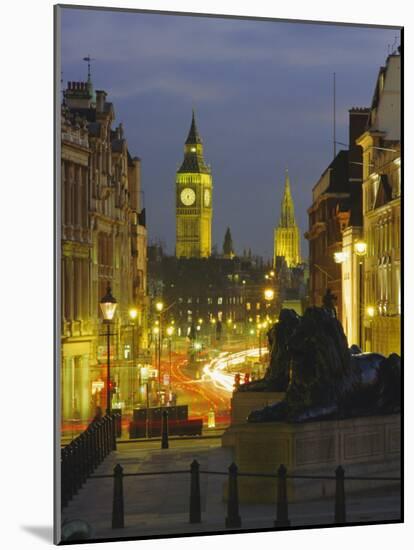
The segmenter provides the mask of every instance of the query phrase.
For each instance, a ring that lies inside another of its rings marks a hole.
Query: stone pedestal
[[[400,415],[381,416],[357,418],[335,421],[312,422],[303,424],[271,423],[250,424],[246,423],[235,425],[231,434],[231,444],[234,448],[234,459],[240,473],[276,473],[280,464],[285,464],[289,474],[324,475],[334,476],[336,467],[341,464],[345,470],[345,490],[348,492],[383,486],[395,482],[363,481],[346,480],[346,476],[383,476],[400,477]],[[276,501],[277,479],[241,477],[239,479],[239,497],[241,502],[250,503],[271,503]],[[333,496],[335,492],[335,480],[304,480],[288,479],[288,498],[289,502]]]
[[[250,412],[278,402],[284,399],[286,393],[278,392],[234,392],[231,401],[231,425],[222,436],[222,446],[233,446],[236,440],[234,436],[238,433],[239,426],[247,424],[247,418]]]

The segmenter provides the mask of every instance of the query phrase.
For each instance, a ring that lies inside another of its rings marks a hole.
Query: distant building
[[[175,253],[177,258],[206,258],[210,256],[212,248],[211,237],[212,215],[212,195],[213,185],[210,167],[205,163],[203,153],[203,144],[196,125],[195,116],[193,111],[191,126],[184,148],[184,159],[176,175],[176,244]]]
[[[234,258],[235,254],[230,228],[228,227],[225,234],[223,245],[223,256],[226,258],[230,259]]]
[[[290,187],[290,183],[288,171],[286,170],[284,193],[281,205],[281,211],[279,223],[274,232],[274,259],[273,266],[276,267],[278,257],[283,258],[288,268],[295,267],[301,264],[300,245],[300,240],[299,229],[296,223],[294,209],[294,205]]]
[[[200,336],[214,335],[218,326],[224,333],[236,336],[244,334],[250,328],[255,331],[257,323],[276,316],[278,304],[278,296],[276,280],[269,270],[269,266],[264,267],[263,263],[247,258],[233,257],[235,258],[212,257],[204,259],[179,259],[169,256],[162,257],[151,252],[149,266],[149,284],[154,290],[162,288],[162,294],[158,295],[168,309],[164,315],[166,324],[174,322],[177,336],[187,336],[192,326],[199,326]],[[266,301],[264,293],[266,288],[273,288],[273,297],[271,301]]]
[[[363,315],[365,349],[382,353],[386,355],[392,352],[400,353],[401,331],[401,160],[400,146],[401,134],[400,122],[401,74],[401,60],[399,50],[387,58],[385,66],[380,68],[370,110],[369,122],[365,132],[357,140],[363,151],[363,236],[366,242],[366,255],[364,259]]]
[[[137,370],[138,354],[146,345],[146,283],[147,277],[145,212],[141,206],[140,160],[130,155],[121,124],[112,129],[115,116],[113,104],[106,101],[106,91],[94,91],[89,77],[87,82],[69,82],[64,94],[64,100],[61,111],[61,132],[62,270],[61,292],[62,330],[61,334],[62,352],[61,389],[62,421],[66,422],[73,419],[86,420],[92,416],[97,405],[106,407],[106,376],[103,367],[107,361],[105,337],[102,333],[101,314],[99,304],[109,284],[118,303],[111,344],[112,374],[119,391],[116,397],[130,407],[136,396],[138,375]],[[129,315],[130,308],[137,308],[137,317],[133,325]]]

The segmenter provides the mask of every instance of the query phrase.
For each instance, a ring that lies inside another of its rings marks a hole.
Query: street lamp
[[[164,303],[159,300],[155,304],[156,309],[159,314],[159,321],[158,342],[158,362],[157,360],[158,366],[158,391],[159,401],[161,405],[161,364],[162,342],[162,312],[164,308]]]
[[[107,339],[107,407],[106,411],[108,415],[111,414],[111,400],[110,377],[110,325],[114,317],[117,306],[117,301],[113,296],[111,292],[111,288],[108,283],[106,294],[100,301],[100,305],[102,314],[104,319],[104,322],[107,326],[107,333],[106,331]]]
[[[362,344],[363,336],[362,337],[363,330],[363,268],[363,259],[367,252],[367,242],[359,240],[354,243],[354,252],[359,258],[358,265],[359,263],[359,346],[363,351],[363,342]]]
[[[274,297],[274,290],[270,288],[266,288],[264,291],[264,297],[266,301],[272,301]]]
[[[362,241],[356,241],[354,245],[354,249],[355,253],[359,256],[365,256],[367,252],[367,246],[366,242]]]
[[[168,326],[166,332],[167,332],[168,340],[169,361],[169,390],[171,394],[171,387],[172,367],[172,361],[171,350],[172,336],[174,332],[174,327],[172,326]]]
[[[138,314],[138,310],[135,308],[130,308],[129,313],[129,317],[130,315],[131,320],[135,320],[137,318]]]
[[[375,308],[372,306],[368,306],[366,310],[367,315],[371,318],[374,317],[375,313]]]

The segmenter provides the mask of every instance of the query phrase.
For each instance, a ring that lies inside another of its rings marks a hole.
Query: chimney
[[[107,94],[105,91],[101,90],[96,90],[96,108],[97,112],[101,113],[104,112],[104,107]]]

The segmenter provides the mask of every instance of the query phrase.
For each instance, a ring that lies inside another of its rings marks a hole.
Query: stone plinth
[[[379,476],[400,477],[400,415],[382,416],[356,418],[337,421],[328,421],[299,424],[280,423],[239,424],[232,434],[232,444],[234,448],[234,460],[238,466],[240,472],[276,473],[280,464],[287,466],[288,474],[326,475],[333,476],[336,468],[340,464],[345,468],[345,476]],[[239,477],[239,497],[241,502],[250,503],[270,503],[276,500],[276,480],[268,479]],[[288,479],[288,498],[290,502],[335,495],[335,480],[296,480]],[[346,492],[378,487],[396,482],[388,482],[354,481],[345,481]]]
[[[240,425],[245,425],[247,422],[247,418],[250,412],[278,402],[284,399],[286,393],[278,392],[234,392],[231,401],[231,425],[222,436],[222,446],[233,446],[235,442],[235,436]]]

